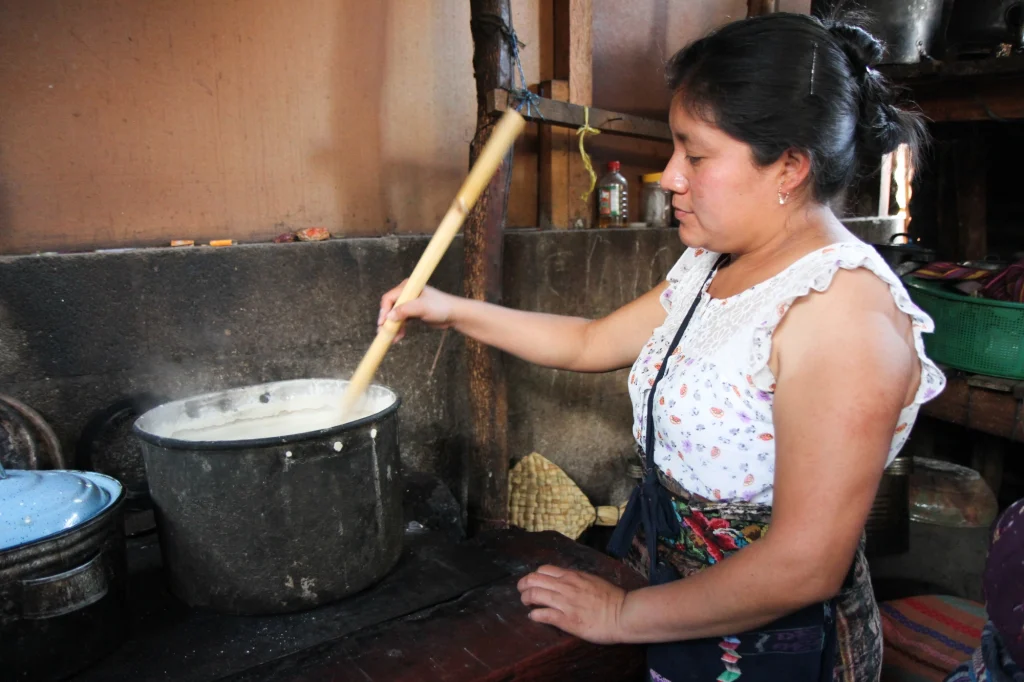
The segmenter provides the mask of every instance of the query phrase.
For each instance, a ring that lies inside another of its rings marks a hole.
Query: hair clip
[[[817,42],[813,43],[812,60],[810,76],[810,95],[814,95],[815,87],[816,60],[817,54]]]

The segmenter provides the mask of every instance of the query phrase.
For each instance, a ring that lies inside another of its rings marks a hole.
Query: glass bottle
[[[598,228],[617,227],[624,227],[628,221],[628,185],[626,179],[619,173],[620,167],[620,162],[611,160],[608,164],[608,172],[598,183]]]
[[[671,193],[661,187],[662,172],[642,175],[642,190],[641,209],[643,213],[643,221],[648,227],[663,228],[670,226],[672,216]]]

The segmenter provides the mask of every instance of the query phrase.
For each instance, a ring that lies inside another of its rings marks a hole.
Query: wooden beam
[[[605,133],[669,142],[673,141],[668,123],[652,119],[594,108],[589,108],[589,125]],[[539,98],[532,103],[529,112],[524,105],[519,111],[529,121],[561,127],[579,128],[583,126],[585,116],[584,107],[566,102],[560,102],[545,98]],[[504,89],[494,89],[488,96],[488,104],[491,114],[499,114],[514,106],[511,95]]]
[[[574,149],[573,144],[575,137],[570,129],[543,125],[538,128],[538,210],[539,226],[543,229],[557,228],[562,229],[570,227],[570,206],[572,202],[570,195],[570,166]],[[569,86],[567,81],[560,80],[542,82],[539,87],[539,92],[542,97],[563,101],[569,98]]]
[[[883,65],[878,68],[884,75],[896,83],[909,89],[911,98],[928,118],[935,122],[1010,120],[1024,119],[1024,98],[1020,94],[1024,85],[1024,55],[1001,58],[942,62],[930,61],[905,65]]]
[[[920,83],[960,80],[964,81],[975,80],[979,78],[1017,76],[1024,74],[1024,55],[1006,57],[972,60],[934,61],[930,60],[909,64],[884,64],[877,67],[880,72],[891,80],[903,85],[915,87]]]
[[[507,438],[508,424],[507,386],[501,353],[468,338],[465,343],[468,373],[468,401],[469,409],[467,466],[464,475],[468,484],[466,504],[471,532],[508,526],[508,479],[509,463]],[[508,179],[511,175],[513,155],[510,151],[468,217],[464,232],[464,292],[468,298],[500,304],[502,296],[502,262],[503,232],[508,200]],[[477,130],[470,146],[470,167],[474,162],[491,134],[497,120],[489,103],[489,94],[498,88],[511,89],[513,82],[513,65],[505,34],[495,26],[495,18],[511,26],[510,0],[471,0],[471,27],[474,43],[473,63],[477,95]]]
[[[1024,78],[980,83],[922,84],[912,88],[913,97],[925,116],[933,122],[956,122],[1014,120],[1024,120],[1024,98],[1021,94],[1024,83]]]

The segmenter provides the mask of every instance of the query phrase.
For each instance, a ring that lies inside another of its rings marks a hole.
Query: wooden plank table
[[[521,576],[546,563],[587,570],[627,588],[641,587],[643,580],[619,561],[555,533],[528,533],[518,530],[488,531],[472,542],[456,542],[433,530],[406,536],[406,553],[394,571],[378,584],[355,596],[305,612],[264,616],[231,616],[187,607],[168,593],[155,536],[129,545],[130,597],[127,640],[113,653],[68,682],[106,682],[113,679],[140,682],[309,682],[316,680],[449,682],[558,680],[582,679],[600,681],[643,679],[644,649],[636,646],[603,647],[589,644],[551,627],[531,622],[515,588]]]
[[[496,562],[506,566],[513,575],[437,607],[355,634],[313,654],[306,653],[230,678],[230,682],[268,682],[272,680],[303,682],[330,680],[337,682],[517,682],[529,680],[578,680],[615,682],[644,679],[644,648],[636,646],[596,646],[571,637],[552,627],[534,623],[527,618],[527,609],[520,604],[516,583],[520,576],[546,562],[592,572],[631,589],[644,584],[639,576],[619,562],[555,533],[535,534],[512,530],[487,533],[478,543]]]
[[[1013,380],[961,373],[946,369],[947,387],[938,397],[923,406],[921,411],[923,415],[968,428],[980,433],[972,445],[972,467],[978,470],[997,496],[1001,487],[1005,456],[1009,449],[1004,441],[1024,442],[1024,382]]]
[[[947,370],[947,387],[938,397],[923,406],[922,414],[988,434],[1019,442],[1024,442],[1024,427],[1022,423],[1022,407],[1024,403],[1024,382],[976,375],[969,375]]]

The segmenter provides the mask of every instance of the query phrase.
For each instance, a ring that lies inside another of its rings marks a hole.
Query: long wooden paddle
[[[525,120],[515,111],[510,109],[502,116],[462,185],[455,199],[443,218],[414,269],[395,304],[396,307],[418,297],[466,218],[525,125]],[[372,380],[387,351],[401,327],[401,322],[386,320],[380,328],[376,337],[354,372],[342,400],[342,414],[347,416],[359,402]]]

